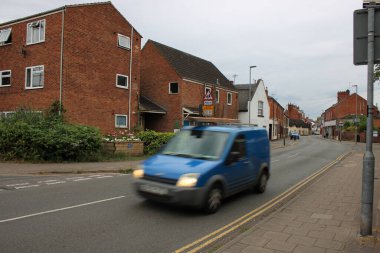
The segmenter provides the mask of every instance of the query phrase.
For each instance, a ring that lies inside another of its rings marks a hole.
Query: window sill
[[[6,87],[10,87],[12,85],[0,85],[0,88]]]
[[[0,43],[0,47],[5,46],[12,45],[12,43],[10,43],[4,44]]]
[[[125,126],[115,126],[115,128],[121,128],[125,129],[129,127]]]
[[[259,117],[265,117],[262,115],[256,115]]]
[[[125,89],[128,90],[128,86],[122,86],[116,85],[117,88]]]
[[[43,86],[41,87],[25,87],[25,90],[29,90],[40,89],[45,88]]]
[[[170,95],[178,95],[180,93],[167,93]]]
[[[26,46],[38,44],[43,43],[46,41],[44,40],[42,41],[41,41],[30,43],[26,43]]]
[[[125,50],[129,51],[132,49],[129,47],[130,48],[126,47],[125,47],[118,45],[118,47]]]

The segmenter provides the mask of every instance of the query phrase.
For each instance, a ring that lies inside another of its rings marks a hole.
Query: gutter
[[[60,59],[60,72],[59,91],[59,115],[61,115],[62,111],[62,95],[63,77],[63,65],[64,47],[64,26],[65,16],[66,6],[62,11],[62,19],[61,36],[61,40]]]
[[[131,35],[131,47],[130,64],[129,82],[130,83],[129,92],[129,96],[128,115],[129,115],[128,120],[128,129],[131,130],[131,106],[132,88],[132,72],[133,54],[133,41],[134,29],[132,26]]]

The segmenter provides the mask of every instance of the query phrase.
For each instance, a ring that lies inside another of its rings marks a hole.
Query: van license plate
[[[140,188],[141,191],[143,191],[159,195],[164,195],[168,194],[168,189],[163,188],[155,186],[147,185],[141,185]]]

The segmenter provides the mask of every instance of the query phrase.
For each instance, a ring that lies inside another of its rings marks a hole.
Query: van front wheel
[[[208,192],[206,198],[205,197],[205,202],[203,206],[203,209],[205,213],[210,214],[216,213],[219,209],[221,205],[222,201],[222,192],[221,188],[217,186],[213,186]]]

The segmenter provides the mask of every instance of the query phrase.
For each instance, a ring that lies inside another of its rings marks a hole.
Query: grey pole
[[[252,68],[254,68],[257,66],[250,66],[249,81],[249,95],[248,100],[249,98],[248,105],[248,124],[250,127],[251,123],[251,114],[250,110],[251,104],[251,72]]]
[[[367,94],[368,111],[366,137],[366,151],[363,160],[362,189],[361,214],[360,235],[365,236],[372,235],[373,202],[374,184],[374,167],[375,159],[372,150],[372,139],[373,129],[372,125],[373,121],[373,90],[374,62],[374,39],[375,17],[375,9],[373,5],[368,6],[368,59]]]
[[[358,124],[357,119],[357,113],[358,115],[357,108],[357,95],[358,97],[357,90],[358,86],[356,85],[352,85],[355,86],[356,90],[356,103],[355,118],[355,122],[354,120],[355,124],[354,122],[355,126],[355,144],[357,144],[357,133],[358,135],[357,130],[357,122]]]

